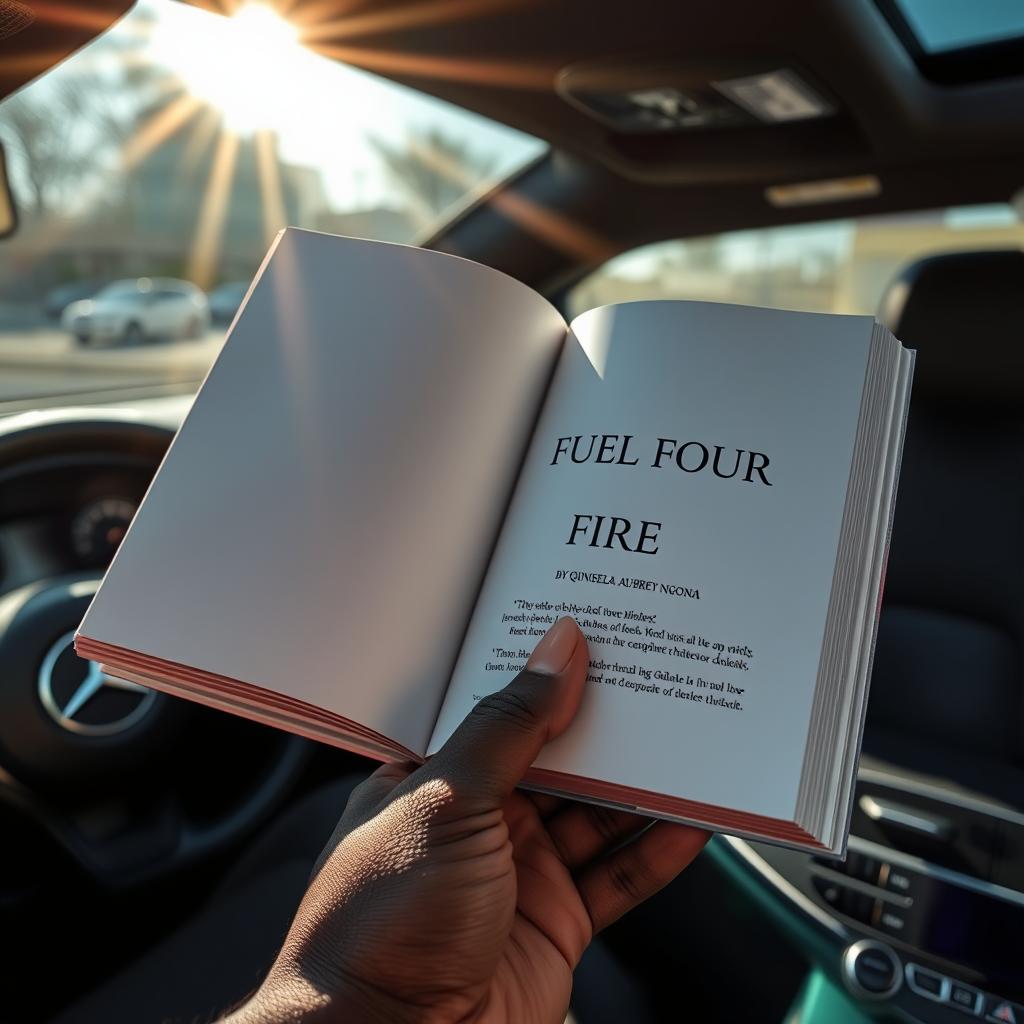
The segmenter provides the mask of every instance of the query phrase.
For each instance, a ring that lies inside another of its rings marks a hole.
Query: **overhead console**
[[[647,58],[587,60],[561,70],[554,86],[565,102],[605,130],[605,144],[623,161],[643,167],[643,177],[675,179],[678,166],[724,170],[741,159],[741,152],[757,151],[758,160],[749,162],[746,177],[760,177],[769,172],[785,177],[790,162],[809,159],[816,173],[834,169],[832,161],[870,152],[868,143],[840,102],[807,71],[781,60],[653,61]]]
[[[437,5],[410,0],[378,0],[372,5],[356,4],[350,17],[330,19],[315,0],[298,0],[290,6],[298,23],[306,27],[308,45],[324,54],[407,84],[550,141],[556,148],[594,161],[633,181],[681,185],[757,182],[765,186],[855,175],[922,162],[930,153],[964,160],[1016,153],[1024,118],[1024,65],[982,91],[965,84],[936,83],[922,71],[884,6],[872,0],[776,0],[772,3],[731,0],[695,5],[649,0],[598,4],[585,0],[546,4],[523,0],[455,7],[443,17]],[[969,6],[971,19],[981,17],[979,5]]]

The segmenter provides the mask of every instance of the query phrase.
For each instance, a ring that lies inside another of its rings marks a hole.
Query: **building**
[[[192,119],[151,148],[120,176],[98,181],[95,197],[81,214],[28,223],[0,249],[0,297],[8,301],[36,299],[61,281],[161,275],[190,278],[207,288],[223,280],[246,280],[252,276],[266,252],[269,239],[286,223],[313,226],[329,206],[319,169],[289,164],[280,159],[275,135],[226,137],[206,113]]]

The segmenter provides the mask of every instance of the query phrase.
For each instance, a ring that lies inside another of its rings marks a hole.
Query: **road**
[[[223,342],[223,329],[212,330],[201,340],[150,342],[133,347],[115,346],[99,348],[82,348],[68,335],[52,327],[0,328],[0,402],[26,402],[36,397],[66,395],[151,384],[201,380]]]

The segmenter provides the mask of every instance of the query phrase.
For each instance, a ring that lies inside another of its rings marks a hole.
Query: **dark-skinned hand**
[[[320,861],[279,955],[265,982],[251,1000],[225,1020],[235,1024],[277,1024],[281,1022],[508,1022],[512,1024],[561,1024],[568,1009],[574,969],[594,935],[669,882],[698,855],[708,836],[701,830],[591,805],[523,792],[515,788],[544,745],[567,729],[581,701],[588,665],[587,642],[572,618],[562,618],[545,634],[522,672],[503,690],[481,700],[440,751],[423,766],[384,765],[355,790]]]

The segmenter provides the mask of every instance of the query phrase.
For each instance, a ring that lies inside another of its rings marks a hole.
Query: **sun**
[[[225,128],[241,135],[285,123],[297,113],[292,108],[304,81],[314,76],[317,57],[300,44],[298,30],[267,4],[248,0],[230,18],[182,5],[172,5],[155,29],[151,42],[154,58],[174,73],[191,95],[223,114]]]

